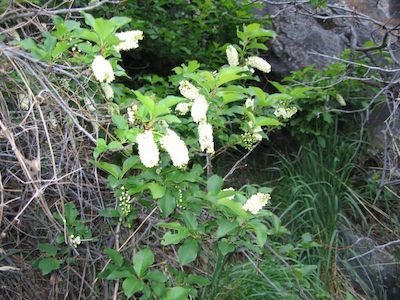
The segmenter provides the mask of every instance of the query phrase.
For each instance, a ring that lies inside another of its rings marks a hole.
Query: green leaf
[[[167,281],[168,279],[166,275],[160,271],[158,270],[153,270],[148,272],[144,278],[153,281],[163,283]]]
[[[187,99],[183,97],[172,96],[168,96],[157,103],[159,104],[157,105],[161,105],[167,107],[167,108],[175,105],[182,102],[188,102],[188,100]]]
[[[102,162],[90,160],[88,161],[97,167],[110,174],[116,178],[120,178],[121,173],[121,169],[116,165],[105,162]]]
[[[218,243],[218,248],[223,256],[224,256],[229,253],[233,252],[235,250],[235,246],[231,243],[229,243],[227,239],[221,239]]]
[[[154,255],[150,248],[145,248],[136,253],[136,254],[133,260],[133,267],[136,273],[139,277],[143,277],[145,273],[149,266],[151,266],[154,262]]]
[[[197,230],[198,226],[197,218],[196,217],[192,212],[186,210],[182,212],[182,216],[186,226],[191,230]]]
[[[258,246],[263,247],[265,244],[267,240],[268,231],[265,225],[259,222],[252,222],[251,225],[256,235],[257,241]]]
[[[138,91],[134,91],[135,94],[139,100],[146,108],[152,117],[155,105],[154,101],[150,96],[146,96],[142,94]]]
[[[101,40],[105,41],[107,37],[111,34],[112,34],[115,29],[115,25],[114,21],[110,20],[106,20],[102,18],[96,18],[94,24],[93,28],[99,36]]]
[[[111,280],[117,280],[123,278],[132,277],[134,274],[128,270],[124,270],[117,269],[113,271],[106,277],[106,279]]]
[[[120,213],[116,209],[112,208],[106,208],[100,211],[100,216],[105,217],[120,217]]]
[[[189,274],[185,282],[192,285],[192,284],[196,284],[202,287],[210,284],[210,280],[205,277],[197,275]]]
[[[66,222],[69,226],[70,225],[74,224],[76,219],[79,214],[79,212],[76,208],[74,204],[74,203],[71,202],[64,205],[64,211]]]
[[[217,175],[214,175],[210,177],[207,182],[207,189],[209,194],[213,195],[217,195],[220,191],[222,187],[223,183],[223,179]]]
[[[256,117],[256,126],[277,126],[281,124],[277,119],[265,117]]]
[[[132,21],[130,20],[132,19],[128,17],[116,16],[110,19],[115,25],[115,30],[116,30]]]
[[[117,266],[121,267],[123,263],[123,258],[122,254],[117,251],[117,250],[109,248],[105,248],[104,251],[104,252]]]
[[[240,217],[243,219],[247,219],[247,215],[246,211],[243,210],[242,205],[242,204],[236,201],[231,199],[230,197],[228,197],[224,198],[218,199],[218,205],[221,205],[229,208],[235,215]]]
[[[131,169],[135,167],[137,165],[139,165],[140,161],[140,157],[136,155],[132,156],[131,156],[124,161],[121,176],[121,178]]]
[[[85,23],[93,28],[95,23],[95,21],[94,17],[90,14],[83,12],[80,13],[85,17]]]
[[[166,191],[166,188],[162,186],[155,182],[152,182],[148,184],[147,185],[151,192],[154,199],[158,199],[164,196]]]
[[[174,234],[170,233],[172,232],[167,232],[163,237],[161,244],[165,246],[168,245],[173,244],[177,244],[182,240],[189,236],[191,234],[187,231],[178,231],[178,233]]]
[[[97,144],[93,154],[94,158],[97,159],[100,155],[101,154],[107,151],[107,146],[105,140],[101,138],[100,137],[97,141]]]
[[[47,255],[55,257],[57,253],[57,248],[55,246],[48,243],[39,243],[38,245],[38,249],[42,252],[47,254]]]
[[[216,234],[216,238],[220,238],[231,233],[235,231],[239,228],[239,225],[236,221],[232,223],[224,219],[220,219],[217,221],[218,227]]]
[[[65,42],[58,42],[55,47],[53,51],[52,52],[52,57],[53,59],[57,57],[57,56],[61,54],[69,48],[69,45]]]
[[[132,276],[125,279],[122,285],[123,290],[126,297],[130,298],[131,297],[137,292],[141,291],[143,288],[143,283],[135,277]]]
[[[113,115],[112,118],[113,123],[117,126],[118,129],[128,129],[128,121],[123,117],[119,115]]]
[[[107,146],[107,147],[109,150],[113,150],[122,149],[123,147],[123,145],[118,141],[114,141],[110,142]]]
[[[192,262],[196,259],[197,255],[199,249],[197,240],[192,239],[187,239],[180,248],[179,247],[178,254],[179,264],[182,266],[186,265]]]
[[[48,274],[55,270],[59,269],[60,267],[60,261],[53,258],[44,258],[39,261],[38,267],[41,271],[43,275],[47,275]]]
[[[168,189],[165,194],[164,196],[159,199],[158,200],[158,204],[162,212],[163,216],[163,218],[167,218],[174,210],[176,206],[176,201],[174,196],[171,190],[169,189]]]
[[[248,77],[248,75],[244,74],[237,74],[245,71],[245,69],[241,67],[227,67],[229,68],[222,69],[218,75],[218,80],[216,84],[217,88],[218,87],[228,82],[233,81],[238,79],[242,79]]]
[[[176,287],[169,289],[167,293],[166,300],[186,300],[190,292],[190,289],[181,287]]]

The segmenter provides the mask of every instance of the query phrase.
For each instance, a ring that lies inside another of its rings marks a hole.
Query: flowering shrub
[[[140,207],[149,211],[143,222],[154,215],[159,215],[163,219],[156,224],[157,230],[163,233],[161,245],[151,243],[134,254],[132,265],[122,251],[123,246],[103,250],[110,259],[98,277],[113,280],[123,279],[122,287],[127,298],[139,292],[143,299],[184,299],[198,296],[198,289],[210,285],[210,280],[189,267],[179,270],[178,266],[190,266],[200,259],[201,251],[211,251],[215,253],[217,260],[212,277],[218,277],[223,261],[245,249],[262,254],[269,236],[281,236],[289,233],[269,208],[272,188],[253,185],[226,188],[227,180],[236,170],[236,163],[225,176],[213,173],[213,159],[230,148],[239,147],[251,150],[273,130],[279,127],[297,111],[295,107],[289,107],[292,97],[284,92],[270,95],[252,83],[258,81],[257,72],[270,73],[271,67],[267,61],[258,56],[258,51],[266,48],[259,40],[274,37],[276,33],[264,29],[258,24],[251,24],[238,31],[239,45],[227,45],[226,50],[226,63],[217,70],[203,70],[196,60],[175,68],[170,80],[177,94],[161,98],[149,88],[132,90],[116,82],[119,76],[126,76],[125,72],[118,64],[121,58],[120,52],[138,48],[145,35],[139,30],[121,31],[122,27],[130,22],[129,18],[117,17],[107,20],[83,13],[87,28],[74,21],[65,21],[58,17],[54,17],[55,31],[47,35],[42,46],[30,40],[23,40],[19,44],[37,58],[47,61],[60,61],[67,58],[71,63],[88,66],[88,86],[93,93],[82,97],[82,106],[86,106],[91,114],[103,113],[110,117],[110,126],[105,130],[93,122],[89,124],[99,137],[91,163],[109,174],[108,186],[113,192],[115,198],[101,214],[117,224],[130,229],[137,226]],[[160,253],[175,251],[175,244],[179,247],[176,253],[177,263],[162,268]],[[61,241],[77,249],[86,242],[71,229],[71,234]],[[124,246],[141,227],[142,223],[126,241]]]

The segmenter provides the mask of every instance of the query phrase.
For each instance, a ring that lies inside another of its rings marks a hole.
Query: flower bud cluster
[[[127,110],[128,118],[128,122],[132,125],[134,124],[135,120],[135,116],[137,109],[138,108],[136,104],[133,104],[130,108],[129,106]]]
[[[111,63],[107,60],[101,55],[97,55],[94,59],[91,66],[92,68],[93,73],[95,77],[99,82],[103,82],[110,83],[115,79],[115,77]]]
[[[191,104],[192,103],[181,102],[180,104],[179,102],[175,108],[175,111],[177,115],[186,115],[189,111]]]
[[[265,73],[270,73],[271,71],[271,65],[266,61],[263,58],[255,56],[251,56],[246,59],[246,65],[257,69]]]
[[[76,247],[81,244],[81,240],[80,236],[76,236],[76,238],[72,233],[69,237],[69,240],[71,244],[74,248],[78,248]]]
[[[119,196],[119,201],[118,205],[122,213],[125,217],[131,212],[132,208],[132,202],[130,197],[128,193],[123,186],[121,188],[122,192],[120,198]]]
[[[111,85],[107,83],[101,83],[101,86],[105,96],[107,100],[110,100],[114,98],[114,92]]]
[[[118,45],[114,46],[114,49],[118,52],[122,50],[126,50],[135,49],[139,47],[138,41],[143,39],[143,32],[139,30],[132,30],[134,31],[130,31],[118,33],[116,35],[121,41]]]
[[[183,209],[184,208],[183,199],[183,194],[181,189],[179,189],[178,192],[177,206],[179,209]]]
[[[231,45],[230,45],[226,48],[226,52],[228,63],[231,66],[235,66],[239,65],[239,59],[237,50]]]

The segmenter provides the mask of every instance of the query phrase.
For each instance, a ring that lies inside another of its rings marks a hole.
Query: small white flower
[[[179,89],[181,94],[186,98],[190,100],[195,100],[199,95],[199,90],[187,80],[182,80],[180,83]]]
[[[194,101],[191,110],[191,115],[194,121],[194,122],[198,123],[202,121],[206,121],[207,116],[206,115],[208,108],[208,104],[206,99],[203,95],[199,95]]]
[[[200,123],[198,127],[199,140],[201,151],[205,151],[205,149],[207,153],[212,154],[214,153],[213,130],[211,125],[207,123]]]
[[[183,168],[188,164],[189,158],[189,153],[187,148],[185,144],[175,132],[167,128],[167,135],[163,136],[160,140],[161,145],[168,153],[171,158],[173,165],[179,168]]]
[[[81,240],[80,236],[75,237],[72,233],[69,237],[70,242],[74,248],[78,248],[76,247],[81,244]]]
[[[99,82],[104,82],[104,81],[108,83],[112,82],[115,78],[113,70],[110,62],[100,55],[97,55],[93,61],[91,66],[95,77]]]
[[[226,52],[228,63],[231,66],[235,66],[239,65],[239,61],[238,54],[237,50],[231,45],[230,45],[226,48]]]
[[[253,99],[249,97],[250,98],[247,98],[245,103],[245,107],[249,109],[254,110],[254,99]]]
[[[90,112],[95,112],[96,110],[96,109],[93,103],[94,103],[93,100],[87,97],[84,97],[84,101],[86,109]]]
[[[246,59],[246,64],[251,67],[255,68],[261,71],[266,73],[270,73],[271,71],[271,65],[266,61],[263,58],[255,56],[251,56]]]
[[[28,95],[24,94],[22,94],[22,93],[18,95],[19,100],[20,108],[25,111],[29,109],[30,105],[30,101]]]
[[[293,107],[288,108],[278,107],[279,108],[275,109],[274,114],[277,118],[281,117],[285,119],[289,119],[290,118],[297,112],[297,108],[293,106]]]
[[[249,211],[253,214],[256,214],[267,204],[271,197],[270,198],[270,194],[258,193],[256,195],[252,195],[246,202],[243,206],[243,208],[245,211]]]
[[[153,167],[157,165],[159,160],[159,151],[156,143],[155,143],[153,135],[151,130],[146,130],[145,132],[137,135],[136,140],[138,144],[139,153],[140,159],[143,164],[144,165],[149,168]]]
[[[111,85],[107,83],[101,83],[101,86],[103,90],[105,96],[107,100],[113,99],[114,97],[114,92]]]
[[[175,108],[175,110],[176,114],[180,115],[184,115],[188,113],[189,109],[191,104],[190,103],[182,102],[180,104],[179,102]]]
[[[139,47],[138,41],[143,39],[143,32],[139,30],[132,30],[134,31],[130,31],[118,33],[115,35],[122,41],[117,45],[113,48],[117,51],[134,49]]]
[[[135,120],[135,116],[137,109],[137,105],[135,104],[130,107],[129,106],[127,110],[128,116],[128,121],[131,125],[134,124]]]

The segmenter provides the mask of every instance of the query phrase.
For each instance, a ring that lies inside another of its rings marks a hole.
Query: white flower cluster
[[[239,65],[239,59],[237,50],[231,45],[230,45],[226,48],[226,52],[228,63],[231,66],[235,66]]]
[[[115,79],[114,73],[110,62],[100,55],[97,55],[93,61],[91,66],[95,77],[99,82],[103,82],[110,83]]]
[[[143,39],[143,32],[139,30],[132,30],[134,31],[130,31],[118,33],[116,35],[121,41],[119,45],[114,46],[114,49],[118,52],[122,50],[127,50],[134,49],[139,47],[138,41]]]
[[[208,104],[206,99],[203,95],[199,95],[196,99],[194,99],[191,110],[191,115],[195,123],[203,122],[206,122],[207,116],[206,116],[208,109]]]
[[[254,99],[250,97],[248,98],[247,98],[245,103],[245,107],[251,110],[254,110]]]
[[[186,98],[190,100],[195,100],[198,96],[199,98],[199,92],[197,88],[188,81],[186,80],[182,80],[180,83],[179,89],[181,94]]]
[[[72,233],[69,237],[70,242],[74,248],[78,248],[76,247],[81,244],[81,240],[80,236],[76,236],[76,238]]]
[[[126,216],[131,212],[132,208],[132,204],[131,199],[128,193],[128,191],[126,191],[124,186],[121,187],[122,192],[121,196],[119,198],[119,203],[118,205],[121,210],[123,215]]]
[[[257,214],[268,202],[271,199],[270,194],[258,193],[256,194],[251,196],[246,202],[243,206],[243,208],[245,211],[249,211],[253,214]]]
[[[153,167],[157,165],[159,161],[159,151],[156,143],[155,143],[153,135],[151,130],[147,130],[142,133],[137,135],[136,140],[138,144],[139,154],[140,159],[143,164],[144,165],[149,168]]]
[[[279,118],[280,117],[281,117],[285,119],[289,119],[290,118],[297,112],[297,108],[293,106],[294,107],[286,108],[280,107],[276,109],[275,108],[274,115]]]
[[[214,152],[213,134],[213,130],[211,125],[207,123],[200,123],[198,126],[199,141],[200,145],[201,151],[205,151],[210,154],[213,154]]]
[[[181,102],[180,104],[179,102],[175,108],[175,112],[179,115],[186,115],[188,112],[190,108],[191,104],[192,103]]]
[[[101,83],[101,86],[105,96],[107,100],[110,100],[114,98],[114,93],[113,89],[111,85],[107,83]]]
[[[128,121],[131,125],[134,124],[135,120],[135,116],[137,109],[138,108],[136,104],[135,104],[130,107],[128,107],[127,111],[128,117]]]
[[[255,127],[252,131],[253,133],[253,137],[256,142],[258,142],[262,140],[262,136],[261,136],[260,132],[262,132],[262,130],[261,126],[259,126]]]
[[[270,73],[271,71],[271,65],[266,61],[263,58],[255,56],[251,56],[246,59],[246,64],[251,67],[255,68],[261,71],[266,73]]]
[[[171,158],[173,165],[179,168],[184,168],[188,164],[189,158],[189,153],[187,148],[185,144],[175,132],[167,128],[167,135],[163,136],[160,140],[161,145],[168,153]]]

